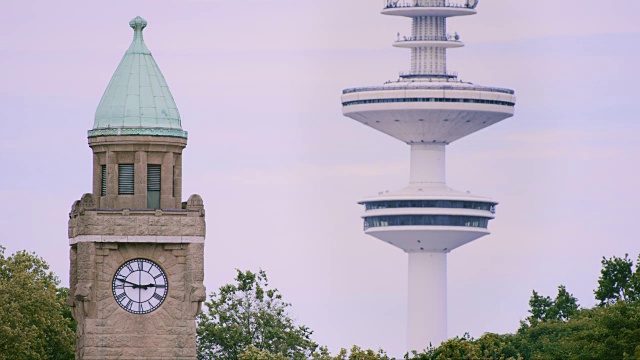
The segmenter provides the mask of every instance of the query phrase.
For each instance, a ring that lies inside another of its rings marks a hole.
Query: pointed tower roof
[[[147,21],[140,17],[136,17],[128,23],[134,30],[134,37],[132,43],[122,59],[111,80],[97,108],[93,129],[88,132],[88,137],[123,135],[139,135],[166,136],[187,138],[187,132],[182,130],[180,116],[176,105],[165,79],[145,43],[143,37],[143,30],[147,25]]]

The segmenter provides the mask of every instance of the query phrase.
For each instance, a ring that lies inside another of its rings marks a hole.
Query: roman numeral
[[[132,272],[134,271],[132,266],[130,266],[132,265],[128,263],[125,265],[127,269],[131,272]]]
[[[154,293],[153,298],[158,299],[156,300],[162,301],[163,299],[163,297],[157,293]]]
[[[116,294],[116,299],[119,301],[125,298],[126,297],[126,293],[124,292],[121,293],[117,295]]]
[[[144,269],[144,263],[141,261],[139,261],[137,262],[138,268],[139,271],[143,271]]]
[[[125,306],[125,307],[127,310],[131,310],[134,302],[133,301],[129,299],[129,301]]]
[[[155,276],[154,275],[154,279],[157,279],[162,276],[162,273],[159,274]]]
[[[138,303],[138,311],[140,312],[144,311],[142,304],[143,303]]]
[[[124,284],[115,284],[114,287],[114,289],[124,289]]]
[[[166,288],[166,285],[162,284],[159,284],[154,286],[157,288]]]

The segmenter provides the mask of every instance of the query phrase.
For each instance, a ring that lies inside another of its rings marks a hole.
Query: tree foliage
[[[636,359],[635,355],[640,346],[640,307],[623,303],[619,303],[606,308],[581,309],[568,321],[551,321],[540,323],[535,326],[524,326],[518,331],[516,347],[525,359]]]
[[[547,296],[541,296],[534,290],[529,302],[530,308],[529,312],[532,315],[527,318],[528,324],[538,324],[536,323],[552,320],[565,321],[569,319],[572,315],[576,313],[579,307],[577,299],[567,291],[565,285],[560,285],[558,288],[558,293],[554,300]]]
[[[267,350],[258,348],[251,344],[243,353],[239,358],[241,360],[288,360],[287,357],[279,353],[275,354]]]
[[[58,289],[59,280],[49,269],[49,265],[41,258],[34,254],[23,251],[14,254],[8,257],[4,255],[5,248],[0,245],[0,359],[22,360],[55,359],[74,359],[75,324],[65,303],[67,290],[63,288]]]
[[[488,333],[476,340],[466,334],[462,337],[456,337],[448,340],[436,348],[432,347],[421,353],[413,352],[411,356],[407,355],[404,357],[418,360],[456,360],[460,359],[469,360],[485,359],[498,360],[523,360],[513,345],[510,339],[511,335],[500,335]]]
[[[354,345],[350,350],[342,348],[337,355],[333,356],[331,355],[326,347],[321,347],[313,353],[310,359],[315,360],[392,360],[392,358],[387,355],[385,351],[381,350],[376,351],[370,350],[366,350]],[[275,354],[267,350],[259,349],[251,344],[248,349],[240,356],[240,360],[288,360],[290,359],[280,353]]]
[[[288,359],[308,359],[318,346],[310,338],[312,331],[305,326],[297,326],[287,312],[290,305],[282,300],[282,296],[277,289],[270,289],[265,271],[254,273],[249,271],[243,272],[238,269],[235,284],[228,284],[221,287],[218,293],[212,293],[209,301],[205,302],[206,310],[199,315],[197,335],[199,359],[222,359],[226,360],[247,359],[247,355],[267,359],[278,359],[279,356]]]
[[[640,300],[640,257],[639,255],[634,272],[633,266],[633,262],[626,253],[624,258],[613,257],[609,259],[603,257],[601,275],[598,281],[598,288],[594,291],[596,299],[600,301],[601,306],[611,305],[619,301],[632,302],[636,302]]]
[[[326,348],[320,348],[312,357],[313,360],[392,360],[382,349],[376,351],[368,349],[368,350],[363,349],[358,346],[354,345],[349,351],[346,349],[341,349],[336,356],[331,356]]]

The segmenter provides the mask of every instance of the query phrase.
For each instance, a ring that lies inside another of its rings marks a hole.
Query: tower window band
[[[364,203],[366,210],[386,209],[393,208],[458,208],[488,211],[495,214],[495,203],[470,201],[442,200],[392,200],[390,201],[377,201]]]
[[[134,164],[118,164],[118,195],[134,195]]]
[[[349,101],[341,103],[343,106],[347,106],[369,104],[392,103],[402,103],[425,102],[433,102],[456,103],[463,103],[486,104],[514,107],[516,103],[504,101],[490,100],[477,99],[455,98],[387,98],[383,99],[370,99]]]
[[[465,227],[482,228],[486,229],[488,226],[489,218],[482,217],[466,216],[440,215],[402,215],[398,216],[384,216],[368,217],[364,219],[364,230],[375,227],[400,226],[446,226]]]

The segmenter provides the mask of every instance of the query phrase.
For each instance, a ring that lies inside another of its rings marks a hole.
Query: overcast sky
[[[67,219],[72,202],[91,190],[92,154],[86,140],[100,98],[133,36],[127,22],[139,14],[149,22],[144,37],[170,86],[190,139],[184,154],[184,194],[201,193],[207,210],[206,283],[209,292],[232,280],[236,269],[264,270],[292,305],[292,316],[315,331],[314,339],[334,351],[355,344],[369,348],[383,348],[395,356],[404,353],[406,330],[406,253],[363,234],[359,199],[408,185],[409,146],[341,115],[340,95],[343,88],[380,84],[397,77],[397,71],[409,69],[409,51],[390,47],[397,33],[409,34],[410,19],[381,16],[382,0],[273,1],[245,0],[53,1],[5,1],[0,16],[0,204],[0,242],[11,253],[24,248],[43,256],[68,287]],[[477,15],[449,20],[449,32],[458,31],[467,47],[449,51],[449,67],[467,81],[517,90],[516,116],[449,145],[447,161],[448,185],[500,201],[489,235],[449,254],[449,335],[514,332],[526,315],[532,289],[551,296],[562,283],[586,306],[592,306],[602,256],[639,255],[637,225],[640,220],[640,157],[638,108],[640,89],[638,1],[562,1],[482,0]]]

